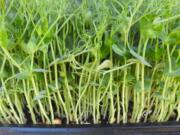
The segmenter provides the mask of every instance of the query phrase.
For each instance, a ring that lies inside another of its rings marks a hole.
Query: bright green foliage
[[[102,118],[107,119],[109,123],[159,122],[168,121],[170,118],[179,121],[180,119],[180,8],[180,4],[179,0],[0,0],[0,123],[26,123],[28,118],[34,123],[40,123],[38,122],[52,124],[55,117],[66,118],[67,124],[70,123],[82,124],[88,122],[91,117],[94,123],[101,123]]]

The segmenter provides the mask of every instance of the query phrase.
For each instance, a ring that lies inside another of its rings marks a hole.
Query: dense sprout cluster
[[[40,122],[44,123],[51,124],[55,118],[65,119],[66,123],[72,123],[81,124],[89,122],[94,123],[100,123],[104,120],[109,123],[159,122],[171,120],[169,119],[180,121],[180,7],[180,0],[0,0],[0,123],[24,123],[31,122],[35,124]]]

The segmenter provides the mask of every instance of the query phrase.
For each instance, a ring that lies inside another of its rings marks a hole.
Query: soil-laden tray
[[[1,125],[0,130],[0,135],[180,135],[180,122],[168,122],[166,123],[151,123],[143,124],[145,123],[137,124],[127,124],[99,125],[68,125],[70,126],[64,125],[59,126],[37,125]]]

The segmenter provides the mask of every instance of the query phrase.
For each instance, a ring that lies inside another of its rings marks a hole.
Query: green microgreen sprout
[[[20,124],[30,123],[37,124],[54,124],[56,117],[61,120],[65,119],[66,124],[84,124],[91,123],[98,124],[104,121],[108,123],[128,123],[151,122],[162,122],[171,119],[178,121],[180,120],[180,27],[180,2],[177,0],[120,0],[103,0],[99,1],[93,0],[45,0],[41,1],[35,0],[0,0],[0,123],[9,124],[13,123]]]

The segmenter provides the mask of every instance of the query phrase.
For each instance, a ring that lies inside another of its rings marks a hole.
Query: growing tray
[[[62,126],[64,125],[58,126],[38,125],[1,125],[0,128],[0,135],[180,135],[180,122],[169,122],[167,123],[160,123],[140,124],[122,124],[116,125],[118,124],[108,125],[76,125]]]

